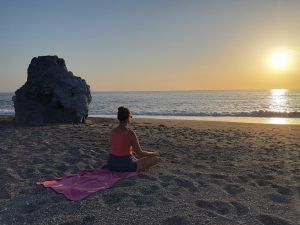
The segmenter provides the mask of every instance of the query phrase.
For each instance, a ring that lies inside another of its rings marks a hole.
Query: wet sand
[[[107,160],[108,138],[110,129],[117,124],[116,120],[105,118],[90,118],[86,124],[66,124],[31,127],[15,125],[11,117],[1,116],[0,124],[0,224],[86,224],[195,224],[228,224],[299,225],[300,216],[300,125],[278,125],[191,121],[136,119],[131,126],[136,132],[144,149],[154,149],[161,153],[162,162],[156,166],[138,176],[121,181],[110,189],[95,193],[80,202],[71,201],[50,189],[35,185],[35,181],[41,181],[74,173],[87,169],[97,168]]]

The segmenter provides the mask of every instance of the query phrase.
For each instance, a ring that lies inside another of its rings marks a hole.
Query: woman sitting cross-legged
[[[132,116],[128,108],[122,107],[118,107],[118,115],[119,125],[111,130],[109,141],[110,147],[109,157],[107,165],[110,170],[122,172],[127,172],[142,171],[156,164],[160,161],[158,152],[148,151],[142,150],[137,137],[134,131],[127,126],[131,123]],[[134,159],[133,154],[135,155],[137,159]]]

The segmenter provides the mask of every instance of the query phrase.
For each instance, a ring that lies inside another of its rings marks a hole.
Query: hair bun
[[[121,121],[125,121],[129,118],[130,114],[130,113],[129,109],[123,106],[120,106],[118,109],[118,120]]]

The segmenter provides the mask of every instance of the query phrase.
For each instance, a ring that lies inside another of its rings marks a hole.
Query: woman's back
[[[117,127],[111,130],[109,142],[110,144],[110,154],[114,155],[115,156],[127,156],[132,154],[132,147],[130,139],[130,131],[128,128],[122,129]]]

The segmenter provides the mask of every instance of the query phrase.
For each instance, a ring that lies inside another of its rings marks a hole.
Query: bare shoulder
[[[136,133],[130,128],[127,128],[128,130],[129,135],[133,137],[136,137]]]
[[[130,128],[128,127],[127,129],[130,134],[135,134],[135,133],[132,128]]]
[[[111,129],[110,132],[111,133],[116,131],[117,127],[115,127]]]

